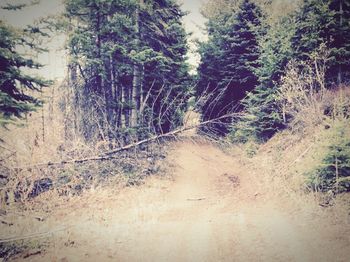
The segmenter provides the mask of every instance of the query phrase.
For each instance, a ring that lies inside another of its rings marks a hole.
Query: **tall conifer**
[[[199,68],[199,73],[200,77],[199,86],[199,91],[207,90],[211,93],[202,108],[202,116],[204,120],[216,118],[242,108],[240,101],[245,97],[246,93],[254,89],[258,85],[258,80],[253,71],[259,66],[257,62],[259,54],[256,31],[256,27],[260,26],[261,12],[259,7],[249,0],[245,0],[240,3],[238,11],[232,14],[227,13],[222,14],[220,19],[215,18],[218,22],[220,29],[209,30],[209,34],[213,35],[209,40],[209,42],[202,47],[202,62]],[[222,134],[227,132],[227,125],[232,121],[230,117],[221,120],[222,124],[217,124],[212,127],[214,131]],[[219,40],[214,38],[219,36]],[[207,84],[206,80],[211,80]],[[213,50],[214,54],[209,53]]]
[[[28,112],[35,110],[37,106],[41,104],[41,101],[34,97],[32,91],[41,91],[41,88],[49,86],[51,82],[30,74],[27,70],[42,68],[41,64],[35,61],[30,57],[19,52],[18,49],[19,47],[36,52],[41,52],[45,50],[35,44],[32,38],[39,35],[46,36],[37,26],[29,26],[24,29],[17,29],[10,26],[0,20],[0,125],[4,125],[11,123],[15,120],[24,116]],[[24,7],[27,5],[7,5],[0,8],[15,11]]]

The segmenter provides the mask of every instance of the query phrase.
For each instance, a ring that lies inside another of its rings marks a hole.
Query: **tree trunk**
[[[99,6],[96,6],[97,11],[97,15],[96,28],[96,38],[97,58],[100,62],[101,60],[101,37],[100,33],[101,29],[101,21],[100,10]],[[96,94],[100,94],[103,90],[103,84],[102,82],[103,80],[101,76],[101,71],[100,73],[101,68],[97,66],[95,74],[96,72],[96,83],[95,90]]]
[[[78,98],[77,93],[78,95],[79,90],[77,90],[77,68],[76,64],[72,63],[71,62],[68,66],[68,90],[73,90],[72,95],[71,97],[72,101],[66,101],[68,102],[72,102],[74,106],[73,115],[73,121],[72,119],[74,133],[78,133],[78,116],[77,116],[80,106],[78,102]],[[65,119],[68,119],[68,113]],[[68,105],[66,103],[65,107],[67,108]],[[66,132],[66,138],[68,137]]]
[[[122,111],[121,124],[122,128],[125,128],[130,126],[130,117],[129,102],[130,104],[129,97],[129,92],[128,87],[124,85],[122,88]]]
[[[339,7],[340,19],[339,24],[340,22],[340,28],[342,28],[343,24],[343,1],[341,0],[339,2]],[[338,84],[339,86],[342,82],[342,67],[341,69],[342,65],[340,63],[338,66]]]
[[[117,127],[118,129],[122,127],[122,115],[123,117],[122,110],[122,98],[123,94],[122,85],[118,84],[120,85],[116,85],[116,90],[117,96],[115,102],[118,103],[116,109],[115,107],[115,111],[117,118]],[[117,76],[116,77],[118,80]]]
[[[142,88],[142,72],[143,68],[141,64],[139,62],[135,62],[133,66],[133,80],[131,92],[131,99],[132,105],[131,116],[131,127],[136,127],[138,123],[138,114],[140,109]],[[136,51],[138,52],[140,49],[141,36],[140,23],[140,8],[143,4],[143,0],[140,0],[139,5],[141,6],[137,8],[135,16],[135,29],[137,37],[136,42]]]
[[[131,120],[131,127],[136,127],[138,123],[138,114],[140,110],[140,98],[142,86],[142,68],[139,64],[135,64],[133,68],[133,80],[132,97],[132,101]]]
[[[120,99],[118,91],[115,72],[115,68],[112,54],[110,57],[110,73],[111,77],[112,93],[112,98],[111,96],[112,104],[112,118],[113,132],[116,133],[119,126],[118,124],[119,114],[119,109],[118,100]]]
[[[106,113],[106,121],[107,121],[106,125],[109,141],[111,141],[113,137],[112,130],[113,128],[114,130],[113,119],[113,110],[112,105],[114,100],[113,99],[113,90],[112,75],[111,68],[112,68],[109,57],[104,56],[104,68],[105,76],[107,81],[103,80],[102,82],[104,90],[105,97]]]

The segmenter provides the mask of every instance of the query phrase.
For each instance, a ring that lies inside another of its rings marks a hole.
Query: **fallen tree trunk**
[[[146,139],[142,140],[108,151],[104,152],[100,155],[83,158],[58,161],[54,162],[51,161],[43,163],[38,163],[36,164],[23,166],[14,168],[16,171],[31,168],[47,166],[53,166],[69,164],[89,162],[90,161],[101,161],[105,160],[114,159],[118,157],[113,155],[115,154],[136,147],[143,144],[155,141],[162,138],[176,136],[176,135],[185,131],[200,127],[201,126],[209,124],[225,118],[241,115],[238,113],[230,113],[217,118],[202,122],[195,125],[180,128],[167,133],[163,134],[156,135]]]

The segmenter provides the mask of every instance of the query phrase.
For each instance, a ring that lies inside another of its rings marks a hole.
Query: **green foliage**
[[[141,20],[142,40],[155,55],[150,59],[144,63],[144,92],[150,93],[149,100],[147,106],[149,114],[144,117],[143,125],[149,126],[151,124],[154,128],[156,133],[162,132],[166,132],[178,126],[182,123],[181,114],[186,108],[186,102],[189,96],[190,77],[188,73],[189,68],[185,61],[187,52],[187,36],[181,22],[182,17],[185,15],[174,1],[149,1],[148,8],[143,9]]]
[[[350,191],[350,124],[348,120],[344,120],[335,122],[335,126],[330,130],[329,141],[329,145],[327,146],[325,155],[320,166],[313,171],[306,174],[309,179],[309,185],[314,189],[325,191],[331,190],[339,192],[346,191]]]
[[[293,47],[295,51],[294,57],[299,60],[305,60],[309,59],[309,55],[313,52],[319,47],[321,43],[325,43],[329,44],[331,40],[331,36],[330,31],[332,23],[332,12],[330,12],[327,0],[305,0],[299,9],[295,12],[296,26],[296,30],[295,35],[292,40]]]
[[[279,130],[281,130],[285,125],[281,110],[278,101],[278,86],[281,76],[283,76],[285,67],[287,63],[292,56],[292,51],[290,39],[292,38],[294,30],[293,19],[289,17],[284,17],[265,29],[268,31],[259,38],[259,45],[260,53],[258,61],[261,66],[256,69],[255,72],[261,84],[258,86],[243,99],[242,103],[245,109],[243,114],[233,125],[230,136],[231,140],[235,142],[245,142],[251,139],[262,142],[268,139]]]
[[[77,83],[80,77],[84,83],[78,87],[82,97],[77,105],[84,112],[83,119],[94,108],[99,107],[98,121],[92,122],[89,118],[82,122],[84,134],[87,139],[99,132],[104,136],[114,139],[125,135],[121,130],[141,129],[140,133],[144,136],[146,127],[150,133],[166,132],[182,123],[177,110],[185,110],[186,102],[189,91],[189,82],[188,67],[186,63],[187,37],[181,21],[184,14],[180,9],[179,5],[170,0],[159,1],[109,0],[101,1],[67,0],[65,15],[71,21],[66,25],[69,36],[68,48],[70,53],[72,70],[79,73],[73,75],[72,83]],[[89,99],[93,95],[103,102],[103,106]],[[101,130],[100,126],[106,127]]]
[[[200,43],[199,48],[199,52],[201,56],[201,62],[198,68],[199,80],[197,87],[197,97],[199,97],[205,93],[209,93],[213,91],[217,86],[220,81],[221,75],[220,70],[222,61],[222,54],[223,44],[224,40],[223,37],[226,33],[226,29],[222,26],[228,18],[228,14],[225,14],[209,21],[207,25],[209,37],[209,40],[205,43]]]
[[[301,71],[309,63],[316,64],[315,75],[304,76],[308,79],[314,77],[323,85],[322,77],[329,88],[335,83],[339,84],[349,82],[350,40],[350,24],[349,1],[342,1],[324,0],[320,1],[312,0],[305,0],[293,14],[282,17],[275,23],[267,27],[266,32],[259,39],[260,54],[259,59],[260,66],[255,71],[261,84],[241,103],[246,107],[245,113],[233,126],[231,137],[234,141],[246,141],[252,138],[258,141],[265,141],[280,129],[285,127],[289,120],[294,119],[292,115],[282,114],[281,110],[278,105],[277,95],[281,85],[280,81],[285,73],[287,63],[292,60],[297,60]],[[324,46],[330,54],[326,60],[318,61],[319,51]]]
[[[257,39],[257,35],[260,24],[261,13],[259,8],[253,3],[247,0],[241,2],[241,4],[232,24],[232,29],[229,29],[228,34],[225,38],[223,56],[226,60],[223,65],[222,72],[223,78],[219,84],[222,86],[229,86],[229,89],[236,89],[232,97],[238,96],[238,100],[244,95],[246,91],[252,90],[257,84],[257,79],[253,72],[255,70],[259,67],[259,63],[257,62],[259,55]]]
[[[35,108],[41,104],[40,101],[32,96],[28,95],[28,91],[38,91],[43,87],[50,86],[51,82],[38,77],[35,77],[24,73],[23,69],[36,69],[41,67],[41,65],[33,60],[19,53],[16,48],[17,48],[21,45],[31,49],[40,50],[37,46],[27,40],[32,34],[42,33],[39,29],[35,30],[28,30],[22,31],[14,29],[7,25],[2,21],[0,21],[0,125],[5,125],[10,123],[14,123],[14,120],[23,117],[25,113],[35,110]]]
[[[272,87],[277,85],[280,78],[284,75],[285,67],[293,55],[291,40],[294,35],[295,29],[294,21],[293,17],[287,16],[288,17],[283,17],[271,25],[266,25],[266,33],[261,35],[259,39],[259,46],[260,54],[258,60],[261,65],[255,72],[259,79],[262,84],[268,87]]]
[[[349,60],[350,56],[350,3],[346,0],[306,0],[300,8],[295,14],[297,30],[292,40],[293,49],[295,50],[294,57],[299,60],[305,61],[310,58],[310,55],[316,51],[321,44],[325,44],[328,49],[332,52],[328,62],[328,70],[326,76],[327,83],[331,85],[335,83],[339,84],[350,81],[350,64]]]
[[[273,134],[280,130],[284,127],[283,119],[278,102],[278,94],[276,88],[265,88],[261,85],[253,91],[255,92],[250,93],[243,102],[246,108],[243,115],[233,125],[230,135],[231,141],[243,143],[252,140],[263,142],[271,138]]]
[[[350,0],[331,0],[329,7],[333,15],[331,32],[331,36],[332,40],[329,47],[331,54],[329,65],[329,69],[327,73],[327,77],[330,81],[335,82],[338,84],[345,83],[350,83]]]
[[[245,0],[241,2],[236,13],[224,12],[209,21],[208,25],[209,41],[201,45],[200,50],[202,59],[199,68],[199,82],[197,90],[197,96],[204,96],[210,94],[202,106],[202,116],[203,120],[213,119],[227,114],[235,110],[242,108],[239,102],[246,94],[257,86],[258,80],[254,72],[259,66],[258,59],[259,53],[257,39],[258,29],[261,22],[260,20],[262,15],[259,7],[249,0]],[[214,128],[217,133],[227,133],[226,125],[217,124]],[[220,121],[223,123],[229,123],[231,119],[227,118]]]

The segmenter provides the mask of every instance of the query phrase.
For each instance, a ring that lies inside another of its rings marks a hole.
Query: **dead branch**
[[[206,197],[201,197],[203,198],[188,198],[187,201],[201,201],[206,199]]]
[[[0,243],[4,243],[18,241],[35,238],[41,238],[48,237],[54,233],[61,231],[67,230],[67,229],[71,227],[72,226],[65,226],[67,227],[60,228],[58,229],[45,232],[34,233],[23,236],[13,237],[11,237],[0,239]]]
[[[132,143],[103,153],[99,155],[84,158],[67,160],[52,162],[51,161],[43,163],[39,163],[31,165],[23,166],[14,168],[15,171],[26,169],[38,167],[51,166],[63,165],[70,164],[81,163],[93,161],[98,161],[109,160],[114,158],[118,158],[118,156],[113,156],[114,154],[131,149],[140,145],[155,141],[162,138],[169,137],[173,137],[185,131],[197,128],[201,126],[216,122],[222,119],[241,115],[238,113],[229,113],[214,119],[208,120],[191,126],[185,127],[180,128],[167,133],[156,135],[149,138]]]

